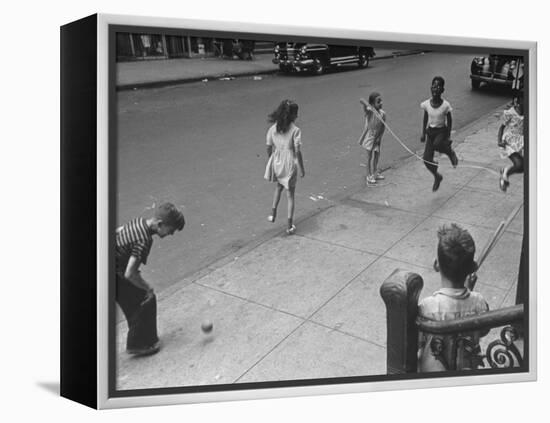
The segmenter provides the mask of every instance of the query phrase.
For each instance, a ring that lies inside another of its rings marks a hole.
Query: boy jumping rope
[[[452,128],[452,108],[448,101],[442,98],[442,93],[444,92],[445,80],[440,76],[435,76],[432,81],[431,88],[432,97],[422,102],[420,106],[424,110],[422,130],[421,142],[426,142],[423,158],[426,167],[434,175],[434,181],[432,191],[437,191],[444,176],[437,172],[438,167],[434,160],[434,151],[446,154],[450,159],[454,168],[458,163],[458,159],[454,151],[451,147],[451,143],[450,136]]]

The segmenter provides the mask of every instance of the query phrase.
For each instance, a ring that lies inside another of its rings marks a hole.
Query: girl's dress
[[[276,123],[269,128],[266,137],[266,144],[273,147],[273,151],[267,163],[264,176],[265,179],[272,182],[277,182],[287,189],[295,186],[297,179],[297,174],[298,166],[296,154],[296,150],[301,146],[301,131],[293,122],[286,133],[278,133],[276,129]]]
[[[385,129],[384,123],[380,119],[380,116],[386,122],[386,113],[381,109],[378,113],[379,117],[372,111],[366,114],[365,121],[364,137],[361,141],[360,145],[368,151],[375,151],[380,152],[381,139]]]
[[[507,156],[509,156],[514,153],[518,153],[523,156],[524,145],[523,124],[524,118],[516,111],[515,107],[512,107],[504,111],[502,117],[502,123],[505,127],[503,132],[502,139]]]

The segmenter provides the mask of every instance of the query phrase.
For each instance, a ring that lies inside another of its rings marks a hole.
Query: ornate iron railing
[[[413,373],[418,371],[418,345],[419,331],[433,335],[430,346],[433,355],[439,359],[447,370],[460,370],[466,368],[507,368],[523,366],[523,340],[518,330],[524,332],[524,308],[521,304],[455,320],[441,321],[418,320],[418,299],[423,286],[423,279],[419,274],[396,269],[381,286],[380,293],[386,305],[387,343],[387,374]],[[493,329],[501,327],[500,338],[488,343],[485,353],[472,341],[471,332],[486,333]]]

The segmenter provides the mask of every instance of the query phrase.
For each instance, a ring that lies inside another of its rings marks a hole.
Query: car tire
[[[473,80],[472,78],[471,82],[471,86],[472,90],[478,90],[480,88],[481,82],[477,80]]]
[[[314,60],[314,62],[312,70],[315,75],[321,75],[325,72],[325,68],[323,64],[320,59],[318,59],[318,58]]]
[[[369,56],[363,53],[359,55],[358,64],[359,68],[367,68],[369,64]]]

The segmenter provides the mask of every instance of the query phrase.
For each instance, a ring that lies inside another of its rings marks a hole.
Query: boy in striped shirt
[[[116,232],[116,300],[128,321],[127,352],[134,355],[146,355],[158,352],[159,346],[156,323],[156,298],[153,288],[142,278],[139,268],[141,264],[146,264],[153,240],[153,234],[163,238],[183,229],[185,222],[183,214],[172,203],[163,203],[155,209],[154,217],[147,219],[137,218],[118,228]]]

